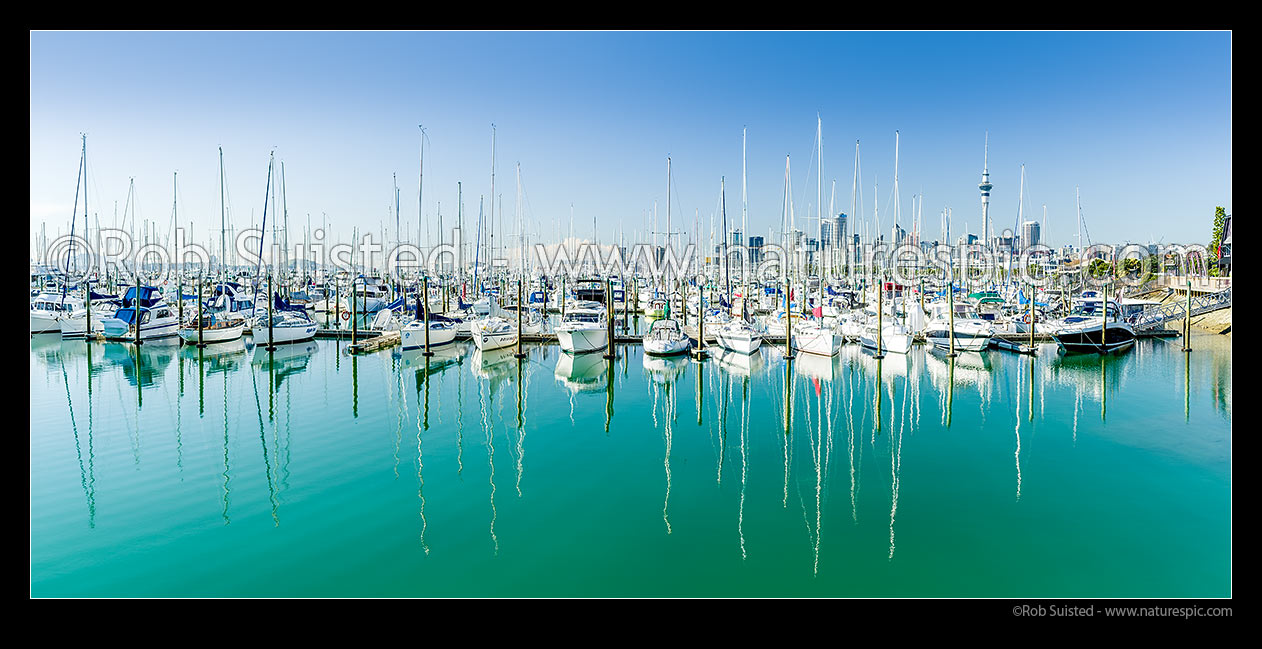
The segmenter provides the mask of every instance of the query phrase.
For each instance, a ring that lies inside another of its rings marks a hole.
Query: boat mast
[[[721,177],[721,202],[722,224],[723,248],[723,261],[725,285],[725,294],[729,300],[731,297],[730,272],[730,262],[728,254],[729,250],[728,246],[729,240],[727,225],[725,206],[725,178]]]
[[[821,263],[821,256],[823,243],[822,238],[822,118],[817,112],[817,142],[818,146],[817,157],[817,233],[816,266],[820,281],[820,302],[821,308],[823,301],[823,275]]]
[[[742,316],[747,317],[748,304],[749,272],[748,264],[751,258],[751,251],[747,249],[749,238],[747,226],[747,178],[746,145],[747,128],[743,127],[742,138],[742,214],[741,239],[738,243],[739,248],[744,251],[742,261],[742,278],[744,285],[742,292],[743,301]]]
[[[488,222],[489,234],[487,250],[488,250],[488,265],[490,265],[490,258],[494,250],[494,242],[495,230],[494,226],[495,206],[495,161],[496,127],[492,123],[492,144],[491,189],[490,193]]]
[[[418,125],[421,134],[420,151],[420,162],[418,184],[418,222],[417,241],[418,245],[422,244],[423,229],[423,158],[425,135],[424,126]],[[428,236],[424,236],[423,244],[428,245]]]

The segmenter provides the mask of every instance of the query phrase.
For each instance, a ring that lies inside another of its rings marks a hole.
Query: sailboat
[[[810,354],[825,356],[836,356],[843,339],[835,333],[834,329],[824,324],[822,309],[824,281],[820,281],[820,305],[812,313],[812,317],[801,320],[793,325],[793,341],[795,349]],[[817,241],[822,241],[822,165],[820,163],[818,184],[819,198],[817,206]],[[819,160],[822,160],[822,118],[817,123],[817,140],[819,147]],[[809,282],[803,282],[804,295]]]
[[[678,321],[671,318],[671,300],[665,300],[663,307],[663,318],[652,322],[647,333],[643,337],[642,344],[646,354],[656,356],[668,356],[681,354],[687,352],[691,345],[691,341],[683,331]],[[670,200],[671,158],[668,156],[668,165],[667,204],[668,210],[666,249],[670,249],[671,204]],[[667,280],[664,274],[663,283]]]
[[[733,317],[714,330],[717,343],[722,349],[743,354],[752,354],[758,350],[762,342],[762,333],[748,320],[750,313],[742,290],[740,317]],[[725,191],[721,188],[721,200],[723,219],[723,239],[725,278],[725,284],[730,285],[730,256],[727,249],[730,236],[726,227]],[[742,272],[742,280],[748,274]],[[725,293],[731,290],[725,287]]]

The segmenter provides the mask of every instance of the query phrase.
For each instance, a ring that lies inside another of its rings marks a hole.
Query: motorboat
[[[1134,345],[1136,338],[1135,332],[1132,326],[1119,318],[1119,312],[1114,301],[1110,300],[1102,315],[1097,309],[1089,313],[1083,305],[1077,306],[1071,314],[1059,322],[1052,335],[1060,348],[1067,353],[1097,353],[1102,354],[1125,351]]]
[[[601,350],[608,346],[608,332],[607,313],[603,305],[590,301],[578,303],[575,308],[568,309],[561,324],[556,327],[556,333],[561,349],[566,352],[578,354]]]

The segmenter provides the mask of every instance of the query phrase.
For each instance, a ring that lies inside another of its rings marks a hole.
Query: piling
[[[791,280],[786,280],[785,306],[786,316],[785,332],[786,336],[785,341],[785,360],[792,360],[795,358],[792,347],[792,316],[791,293]]]
[[[1192,308],[1192,298],[1191,281],[1190,276],[1187,282],[1188,286],[1185,313],[1183,337],[1183,345],[1182,352],[1191,352],[1190,339],[1190,316]]]
[[[607,353],[603,354],[603,359],[612,360],[616,358],[615,342],[612,280],[606,280],[607,327]]]
[[[430,348],[430,309],[428,303],[428,279],[426,276],[423,280],[422,298],[424,307],[424,326],[425,346],[423,354],[427,358],[426,362],[428,365],[428,357],[434,356]],[[428,373],[427,375],[427,387],[428,385]]]
[[[878,299],[877,348],[874,357],[879,360],[884,358],[882,333],[883,335],[883,303],[884,283],[883,280],[878,283]],[[953,314],[952,316],[952,330],[951,334],[952,346],[952,353],[954,350]],[[878,376],[880,366],[878,362]],[[878,401],[878,413],[879,411],[879,399]]]
[[[1100,355],[1108,353],[1107,346],[1107,304],[1109,300],[1109,291],[1110,285],[1106,283],[1106,288],[1102,308],[1101,341],[1099,351]]]
[[[1034,288],[1031,287],[1032,294],[1029,300],[1029,345],[1032,351],[1034,348],[1034,334],[1035,326],[1034,303]]]
[[[269,272],[268,279],[268,291],[266,296],[268,304],[268,309],[267,313],[268,321],[268,344],[265,349],[270,352],[275,350],[274,333],[274,325],[273,308],[274,302],[272,298],[273,282],[272,276]]]
[[[91,317],[92,313],[91,308],[91,285],[85,281],[85,286],[86,298],[85,302],[86,306],[86,318],[85,341],[90,343],[93,337],[92,322]]]
[[[133,302],[133,308],[135,327],[135,335],[134,344],[139,347],[142,344],[141,335],[141,317],[139,301],[140,299],[140,283],[139,266],[137,266],[136,275],[136,293]],[[137,351],[137,361],[139,364],[139,354]]]
[[[202,292],[202,283],[201,278],[199,275],[198,292],[198,310],[197,314],[198,330],[198,338],[197,347],[203,350],[206,346],[203,339],[204,337],[203,312],[203,308],[201,296]]]
[[[518,333],[516,345],[517,349],[514,357],[518,359],[526,358],[522,346],[522,339],[523,335],[522,326],[523,292],[523,282],[520,277],[518,281],[517,310],[517,325]]]

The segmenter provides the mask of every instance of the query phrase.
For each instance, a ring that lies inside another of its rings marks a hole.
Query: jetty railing
[[[1168,304],[1150,307],[1127,320],[1137,332],[1153,330],[1169,322],[1183,319],[1187,310],[1185,301],[1180,300]],[[1199,295],[1192,298],[1191,303],[1191,315],[1195,316],[1225,308],[1231,308],[1231,287],[1220,291]]]

